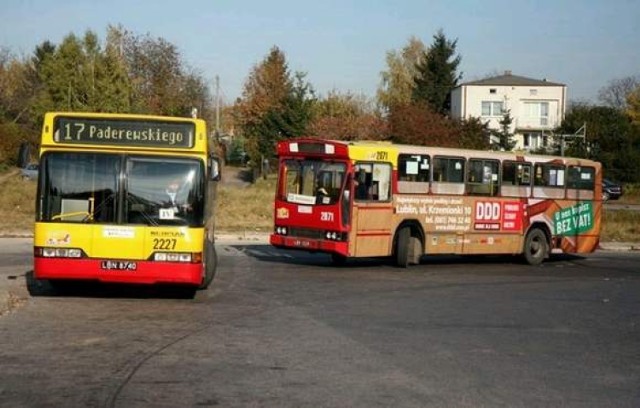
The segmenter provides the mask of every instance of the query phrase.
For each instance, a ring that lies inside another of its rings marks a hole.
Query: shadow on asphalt
[[[30,295],[34,297],[72,297],[95,298],[120,298],[143,299],[155,298],[160,299],[193,299],[196,292],[193,288],[189,287],[162,285],[148,285],[114,284],[104,283],[93,281],[58,281],[36,280],[33,275],[33,271],[28,271],[25,275],[26,286]]]
[[[327,254],[281,249],[270,247],[266,251],[264,245],[238,245],[233,247],[249,256],[264,262],[296,265],[315,266],[323,266],[335,268],[350,268],[389,267],[404,270],[395,266],[394,261],[391,257],[369,258],[351,258],[343,265],[333,264],[331,256]],[[511,265],[528,266],[533,270],[546,267],[574,262],[583,261],[587,257],[571,254],[554,254],[539,266],[529,266],[521,256],[505,255],[439,255],[423,256],[419,265],[409,267],[408,270],[421,266],[468,265]]]

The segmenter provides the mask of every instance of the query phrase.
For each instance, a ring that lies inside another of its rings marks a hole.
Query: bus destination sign
[[[54,124],[54,141],[58,143],[81,144],[117,145],[126,146],[155,147],[191,148],[194,144],[195,134],[195,123],[187,122],[156,121],[148,120],[117,120],[75,117],[57,117]]]

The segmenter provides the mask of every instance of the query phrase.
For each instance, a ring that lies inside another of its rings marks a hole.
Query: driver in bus
[[[173,209],[175,213],[186,212],[192,210],[188,200],[188,195],[189,189],[187,183],[186,184],[182,178],[172,178],[165,189],[165,196],[162,202],[162,207]]]

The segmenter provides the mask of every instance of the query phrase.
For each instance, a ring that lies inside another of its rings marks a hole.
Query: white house
[[[490,129],[500,130],[500,123],[505,111],[509,111],[513,120],[510,131],[514,136],[516,143],[515,149],[531,150],[549,146],[550,142],[549,137],[553,130],[560,125],[564,117],[566,108],[567,88],[565,84],[549,82],[545,79],[539,80],[513,75],[508,70],[503,75],[461,84],[452,90],[451,97],[451,117],[456,118],[480,117],[483,122],[488,122]]]

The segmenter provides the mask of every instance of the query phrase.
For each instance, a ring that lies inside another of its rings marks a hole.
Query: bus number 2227
[[[176,239],[175,239],[154,238],[153,241],[153,248],[157,250],[171,250],[175,249],[176,245]]]

